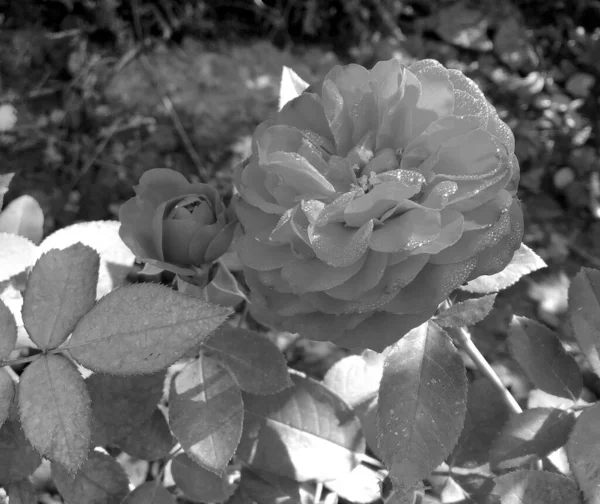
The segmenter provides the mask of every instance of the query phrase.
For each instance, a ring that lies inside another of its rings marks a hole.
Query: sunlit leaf
[[[224,476],[220,476],[202,467],[185,454],[179,454],[172,460],[171,470],[172,476],[177,486],[184,494],[187,498],[197,502],[225,502],[232,493],[233,489]]]
[[[153,481],[148,481],[139,486],[134,490],[123,500],[121,504],[176,504],[176,498],[158,483]]]
[[[446,332],[431,321],[412,330],[393,346],[386,358],[379,391],[379,449],[390,471],[390,477],[399,493],[405,492],[431,473],[450,453],[459,438],[465,418],[467,394],[467,381],[463,361]]]
[[[18,333],[15,318],[10,310],[4,302],[0,299],[0,359],[6,359],[14,349]]]
[[[509,473],[495,479],[495,484],[492,495],[499,499],[499,504],[581,504],[578,488],[573,480],[562,475],[543,471],[523,470]]]
[[[27,437],[42,456],[61,464],[71,473],[75,473],[82,465],[87,457],[91,435],[91,421],[90,398],[83,378],[73,363],[61,355],[46,354],[40,357],[29,365],[21,376],[18,389],[20,419]]]
[[[38,452],[34,449],[26,438],[20,424],[16,421],[6,420],[0,428],[0,485],[4,485],[22,480],[35,471],[41,462],[41,458]]]
[[[164,415],[160,409],[156,408],[150,417],[126,437],[115,442],[123,451],[136,458],[151,461],[157,460],[168,456],[171,450],[175,446],[175,441],[172,435]]]
[[[299,96],[309,85],[309,84],[302,79],[295,71],[284,65],[282,72],[280,89],[279,94],[279,111],[283,108],[286,103]]]
[[[15,199],[0,212],[0,232],[12,233],[27,238],[37,245],[41,242],[43,234],[44,215],[42,210],[36,199],[28,195],[24,195]]]
[[[0,248],[0,283],[24,271],[35,263],[38,254],[36,245],[28,239],[24,237],[12,234],[0,232],[0,242],[2,245]]]
[[[9,416],[15,394],[15,385],[13,380],[6,370],[4,368],[0,368],[0,427],[4,423]]]
[[[434,321],[441,327],[463,327],[473,325],[485,319],[492,309],[497,294],[492,294],[482,297],[469,299],[465,301],[454,304],[448,309],[443,311],[434,317]]]
[[[239,486],[232,498],[227,502],[230,504],[276,504],[280,503],[289,504],[306,504],[314,501],[314,486],[309,483],[307,484],[300,483],[295,480],[260,471],[243,468],[241,474]]]
[[[10,184],[15,174],[13,173],[9,173],[5,174],[0,174],[0,209],[2,209],[3,201],[4,196],[8,190]]]
[[[382,478],[373,470],[361,464],[345,476],[339,479],[324,483],[326,487],[348,501],[359,504],[366,504],[374,501],[380,498],[380,485]]]
[[[8,495],[10,504],[38,504],[37,493],[32,483],[28,479],[24,479],[17,482],[12,483],[6,486],[5,490]]]
[[[156,372],[167,367],[183,356],[190,349],[198,345],[224,321],[230,313],[229,309],[215,306],[198,299],[192,298],[161,285],[145,283],[122,287],[104,296],[77,324],[67,346],[73,358],[80,364],[93,371],[124,375]]]

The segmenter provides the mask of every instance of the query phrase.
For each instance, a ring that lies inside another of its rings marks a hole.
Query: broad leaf
[[[186,452],[196,463],[217,474],[221,474],[232,457],[238,445],[242,430],[244,412],[240,389],[230,372],[214,359],[203,355],[191,362],[172,380],[169,401],[169,426]]]
[[[277,346],[261,334],[243,329],[224,326],[220,330],[215,332],[202,346],[204,353],[218,359],[233,375],[242,390],[257,394],[269,394],[278,392],[292,385],[285,358]]]
[[[38,254],[36,245],[28,239],[17,235],[0,232],[0,242],[2,245],[0,248],[0,282],[7,280],[16,275],[23,272],[34,264]]]
[[[0,428],[0,485],[4,485],[19,481],[25,478],[35,471],[41,462],[41,458],[37,451],[34,449],[26,438],[20,425],[17,421],[7,420]]]
[[[175,441],[172,435],[164,415],[160,409],[156,408],[150,417],[126,437],[115,443],[125,452],[134,457],[144,460],[152,461],[167,457],[172,449],[175,445]]]
[[[302,79],[295,71],[284,65],[282,72],[280,89],[279,94],[279,110],[281,110],[288,102],[297,97],[310,85]]]
[[[382,479],[373,469],[361,464],[345,476],[337,480],[326,482],[325,485],[328,489],[334,492],[347,501],[359,504],[366,504],[374,501],[380,498],[380,486]]]
[[[96,284],[98,276],[99,256],[94,250],[81,244],[76,244],[62,251],[54,249],[42,255],[35,264],[29,276],[25,292],[22,312],[24,325],[31,338],[40,349],[47,350],[58,347],[70,334],[78,321],[95,303]]]
[[[220,325],[224,322],[230,313],[229,309],[218,307],[174,291],[168,287],[148,283],[122,287],[104,296],[78,323],[67,346],[73,358],[80,364],[93,371],[123,375],[156,372],[168,367],[201,342]]]
[[[163,394],[163,388],[165,372],[147,375],[117,376],[102,374],[93,374],[86,379],[87,386],[91,400],[92,420],[92,442],[94,446],[103,446],[123,438],[138,430],[152,415]]]
[[[36,199],[28,195],[23,195],[12,201],[0,214],[0,232],[10,233],[22,236],[37,244],[41,242],[43,234],[44,215],[42,210]]]
[[[9,416],[15,394],[15,385],[12,378],[4,368],[0,368],[0,427],[6,421]]]
[[[29,365],[21,376],[18,389],[18,397],[21,423],[27,437],[42,456],[61,464],[71,473],[75,473],[82,465],[87,457],[91,435],[91,423],[90,398],[83,378],[73,363],[61,355],[46,354],[40,357]]]
[[[467,383],[463,361],[446,332],[431,321],[412,330],[393,346],[386,358],[379,393],[379,449],[390,471],[390,477],[399,493],[407,491],[424,478],[449,455],[456,443],[462,430],[466,411]]]
[[[364,452],[365,443],[360,431],[360,424],[349,406],[335,393],[320,383],[308,378],[295,374],[291,375],[294,386],[272,395],[244,394],[245,417],[244,430],[237,455],[254,469],[265,471],[302,482],[311,480],[324,481],[340,478],[347,474],[358,464],[357,455]]]
[[[232,493],[233,489],[223,476],[219,476],[195,463],[190,457],[185,454],[179,454],[172,460],[171,470],[172,476],[177,486],[184,494],[188,498],[197,502],[225,502]]]
[[[0,174],[0,209],[2,209],[3,201],[4,196],[8,190],[11,181],[15,174],[13,173],[9,173],[5,174]]]
[[[8,495],[10,504],[38,504],[37,492],[32,483],[27,479],[23,479],[23,480],[7,485],[5,489]]]
[[[315,502],[314,495],[314,486],[307,484],[301,484],[294,480],[280,476],[254,470],[243,468],[241,474],[241,479],[238,489],[227,504],[277,504],[281,503],[290,504],[306,504],[311,502]]]
[[[502,470],[515,468],[532,461],[537,457],[544,457],[565,444],[574,425],[576,418],[574,413],[558,409],[544,408],[536,408],[525,411],[509,420],[494,443],[490,452],[490,461],[493,470]]]
[[[520,248],[515,253],[511,262],[506,266],[504,270],[494,275],[485,275],[469,282],[460,288],[468,292],[480,294],[488,294],[501,291],[513,285],[522,277],[547,266],[545,262],[532,250],[523,243]]]
[[[495,479],[495,484],[492,495],[499,499],[499,504],[581,504],[578,488],[573,480],[562,475],[543,471],[523,470],[509,473]]]
[[[569,304],[568,311],[572,328],[582,352],[586,357],[596,375],[600,376],[600,271],[587,268],[583,268],[570,284],[569,291]]]
[[[567,453],[571,469],[585,497],[588,504],[600,504],[600,459],[598,455],[600,451],[600,402],[584,410],[577,420],[567,444]]]
[[[15,318],[10,310],[4,302],[0,298],[0,360],[8,358],[15,346],[18,333]]]
[[[510,326],[509,347],[513,356],[536,387],[548,393],[576,401],[581,393],[582,387],[582,379],[579,367],[575,360],[566,353],[562,344],[555,333],[541,324],[525,317],[514,316]]]
[[[134,490],[123,500],[121,504],[177,504],[175,497],[162,486],[159,483],[148,481],[139,486]]]
[[[463,327],[473,325],[485,319],[492,309],[497,294],[491,294],[478,298],[474,298],[454,304],[448,309],[438,314],[434,319],[435,323],[441,327]]]
[[[129,492],[127,476],[121,466],[110,456],[97,451],[92,451],[82,467],[73,478],[61,465],[52,463],[51,468],[53,479],[59,492],[67,504],[80,504],[84,503],[105,504],[119,504]]]

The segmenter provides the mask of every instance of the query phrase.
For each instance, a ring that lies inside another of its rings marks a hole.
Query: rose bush
[[[329,340],[346,347],[369,347],[379,351],[431,317],[448,294],[466,281],[501,271],[511,259],[522,238],[522,212],[516,194],[519,175],[513,135],[475,83],[457,70],[449,70],[434,60],[424,60],[407,67],[394,60],[379,63],[370,71],[356,64],[333,67],[319,87],[309,88],[284,106],[275,119],[261,123],[253,136],[251,157],[236,169],[235,182],[238,194],[234,203],[241,226],[236,232],[235,243],[251,293],[251,311],[258,320],[318,340]]]
[[[209,185],[201,183],[191,183],[180,173],[167,169],[151,169],[143,174],[138,185],[134,187],[136,195],[121,206],[119,213],[121,225],[119,233],[121,238],[137,257],[147,263],[182,276],[197,276],[198,268],[210,264],[226,252],[232,241],[235,223],[233,212],[226,209],[217,190]]]

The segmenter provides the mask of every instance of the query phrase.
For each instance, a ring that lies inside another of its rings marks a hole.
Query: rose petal
[[[505,122],[500,119],[494,107],[488,102],[489,121],[488,122],[487,131],[498,139],[506,148],[510,156],[514,155],[515,141],[514,136],[512,131]]]
[[[348,301],[352,300],[356,300],[365,292],[373,288],[378,284],[386,270],[387,260],[387,254],[370,250],[367,252],[365,262],[359,272],[340,285],[329,289],[324,293],[336,299]]]
[[[356,189],[343,194],[338,197],[331,203],[325,206],[319,214],[315,224],[317,226],[323,226],[330,223],[341,222],[348,222],[345,218],[345,213],[347,208],[357,197],[360,198],[365,192],[361,189]],[[356,227],[360,227],[364,222],[355,226]]]
[[[416,208],[405,213],[387,220],[383,226],[373,231],[369,246],[373,250],[384,252],[395,252],[401,249],[407,249],[416,248],[430,242],[434,241],[439,235],[441,230],[440,223],[441,222],[439,212]]]
[[[287,103],[278,115],[278,123],[294,127],[301,131],[315,134],[322,138],[320,141],[317,137],[311,137],[316,143],[332,153],[334,152],[334,138],[326,118],[321,99],[317,94],[305,92],[297,98]]]
[[[170,263],[183,266],[189,266],[192,262],[188,251],[190,242],[195,233],[198,229],[198,225],[192,220],[173,220],[168,219],[163,221],[162,234],[162,241],[164,261]],[[209,226],[202,228],[202,231],[206,230]]]
[[[448,203],[449,199],[458,189],[458,183],[451,181],[443,181],[434,185],[432,184],[427,188],[420,202],[423,207],[439,210],[443,209]]]
[[[420,254],[411,256],[404,260],[388,268],[380,284],[384,291],[388,293],[395,293],[406,286],[411,283],[427,263],[429,259],[429,254]]]
[[[241,165],[237,167],[234,173],[236,187],[242,197],[250,204],[259,208],[265,212],[275,214],[282,214],[286,209],[277,203],[273,195],[268,192],[266,188],[267,174],[260,166],[257,161],[251,159],[245,166]]]
[[[153,239],[153,231],[152,220],[155,208],[147,202],[136,197],[128,200],[119,208],[119,219],[121,223],[119,230],[120,237],[130,250],[138,257],[142,259],[155,258],[159,258],[159,253],[155,246]]]
[[[266,213],[257,207],[250,204],[240,197],[236,196],[233,203],[237,217],[244,229],[245,233],[260,241],[267,242],[270,234],[277,224],[279,219],[278,215],[270,213]]]
[[[332,184],[338,192],[346,192],[350,191],[352,187],[358,183],[357,180],[356,175],[348,159],[337,156],[331,156],[328,162],[328,167],[325,176]]]
[[[281,322],[282,327],[290,332],[298,333],[308,339],[320,341],[334,341],[339,345],[344,346],[343,339],[346,333],[359,323],[369,317],[370,314],[349,314],[343,317],[329,314],[317,313],[284,318]]]
[[[189,194],[188,188],[190,184],[183,174],[170,169],[156,168],[144,172],[140,178],[139,183],[134,189],[137,195],[141,198],[147,201],[152,205],[157,206],[165,201],[181,195]]]
[[[495,195],[507,185],[512,175],[511,171],[507,169],[498,173],[491,177],[473,181],[459,181],[457,190],[450,198],[447,207],[465,213],[475,209],[495,197]]]
[[[261,271],[266,271],[280,268],[296,259],[288,246],[265,245],[250,236],[249,235],[236,236],[235,247],[241,262],[248,267]]]
[[[417,249],[414,251],[424,254],[437,254],[441,251],[457,242],[462,235],[464,226],[464,216],[459,212],[449,209],[445,209],[440,212],[441,218],[441,231],[436,240]]]
[[[205,254],[205,261],[209,263],[216,260],[227,252],[232,242],[235,230],[237,226],[237,222],[230,222],[222,228],[210,242]],[[194,240],[190,245],[190,250],[192,250]]]
[[[339,267],[349,266],[355,263],[364,255],[367,250],[373,229],[373,221],[369,221],[358,228],[349,228],[340,223],[333,223],[322,226],[310,225],[308,229],[309,238],[312,246],[318,258],[324,261],[332,266]]]
[[[463,212],[464,218],[464,231],[480,230],[489,228],[497,222],[502,213],[510,209],[513,199],[512,195],[507,191],[502,189],[491,199],[473,210],[467,212]]]
[[[207,251],[212,241],[222,229],[221,224],[215,224],[198,228],[189,241],[187,252],[190,262],[197,266],[207,263],[212,262],[206,258]]]
[[[478,118],[480,122],[480,127],[486,129],[488,122],[488,111],[486,99],[479,99],[468,93],[457,89],[454,89],[454,103],[453,116],[472,116]]]

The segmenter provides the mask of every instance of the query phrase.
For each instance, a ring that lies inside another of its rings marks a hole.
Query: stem
[[[10,360],[0,360],[0,367],[10,366],[28,363],[33,361],[40,357],[43,353],[40,353],[26,357],[19,358]]]

